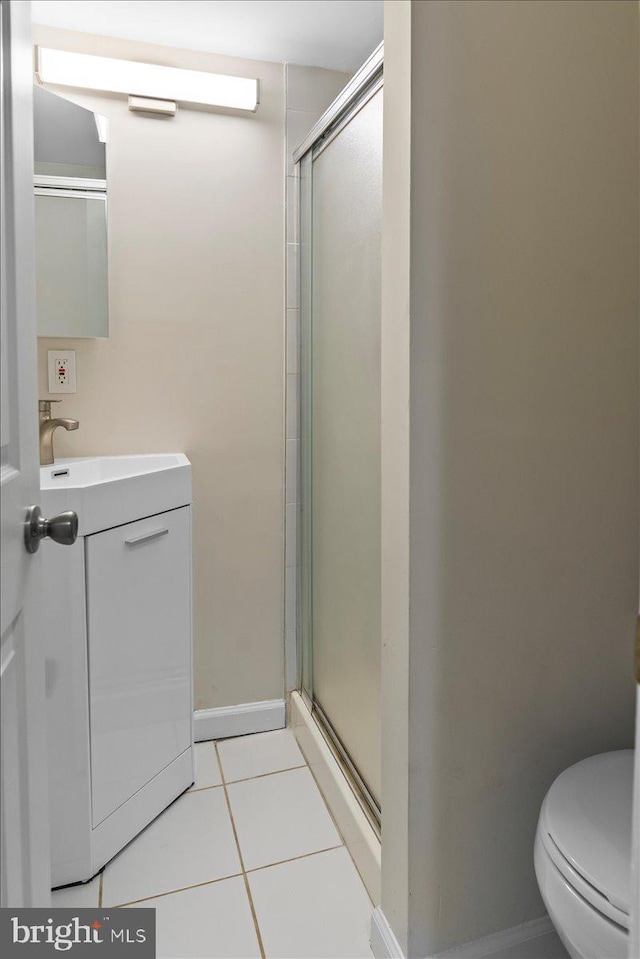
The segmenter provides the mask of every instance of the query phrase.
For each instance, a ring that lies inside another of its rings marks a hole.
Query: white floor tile
[[[304,758],[291,731],[287,729],[240,737],[219,742],[218,749],[223,773],[226,783],[306,765]]]
[[[53,908],[90,908],[98,906],[99,886],[100,876],[96,876],[91,881],[81,884],[53,890],[51,894]]]
[[[105,867],[103,886],[103,905],[117,905],[240,873],[241,869],[223,789],[219,788],[192,792],[181,796]]]
[[[236,783],[227,786],[229,797],[245,868],[250,869],[274,863],[339,845],[341,841],[309,769],[306,767]]]
[[[251,959],[261,956],[243,877],[236,877],[146,901],[143,906],[156,908],[156,954],[159,959]]]
[[[250,873],[248,878],[267,959],[298,959],[303,956],[307,959],[357,959],[372,956],[369,944],[370,917],[374,908],[346,849],[342,848]]]
[[[215,743],[211,742],[203,742],[194,744],[195,769],[195,781],[191,789],[194,790],[210,787],[220,786],[222,783],[217,756],[216,754]]]

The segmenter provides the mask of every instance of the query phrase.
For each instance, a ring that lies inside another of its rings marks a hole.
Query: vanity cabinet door
[[[191,745],[191,572],[190,507],[184,507],[86,537],[86,554],[92,802],[94,828]]]

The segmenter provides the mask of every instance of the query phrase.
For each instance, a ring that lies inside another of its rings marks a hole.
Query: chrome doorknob
[[[25,549],[30,553],[34,553],[38,550],[41,539],[50,538],[55,542],[64,545],[73,545],[77,539],[78,529],[78,517],[76,512],[72,510],[61,512],[50,520],[43,519],[39,506],[35,505],[28,508],[24,526]]]

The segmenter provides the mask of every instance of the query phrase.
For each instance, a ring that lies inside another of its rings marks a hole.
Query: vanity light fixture
[[[208,105],[255,112],[259,103],[259,80],[243,78],[84,54],[58,50],[37,46],[36,51],[36,75],[40,82],[129,95],[134,97]]]
[[[130,111],[166,116],[175,116],[177,111],[177,106],[175,101],[154,98],[134,96],[130,95],[128,99]]]

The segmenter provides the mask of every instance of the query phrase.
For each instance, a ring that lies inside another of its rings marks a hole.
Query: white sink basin
[[[56,459],[53,465],[40,467],[41,508],[45,517],[50,518],[63,510],[72,509],[77,512],[79,521],[79,535],[86,535],[191,503],[191,465],[186,456],[180,453]]]

